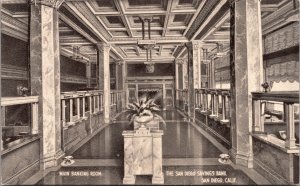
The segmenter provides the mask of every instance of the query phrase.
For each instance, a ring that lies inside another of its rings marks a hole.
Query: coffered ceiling
[[[135,62],[146,60],[146,51],[137,46],[137,41],[142,39],[142,25],[140,17],[151,17],[151,39],[155,40],[157,45],[152,52],[152,57],[154,61],[172,61],[178,57],[185,57],[187,52],[184,46],[185,42],[196,40],[204,41],[209,49],[212,50],[216,47],[216,43],[220,43],[227,47],[229,43],[229,32],[230,28],[229,19],[229,4],[227,0],[65,0],[59,10],[60,21],[59,25],[61,49],[65,52],[72,52],[72,46],[80,46],[80,53],[84,56],[94,61],[96,60],[96,51],[95,44],[101,42],[110,43],[112,47],[110,56],[112,61],[117,60],[123,60]],[[2,0],[3,5],[1,11],[5,16],[0,17],[5,29],[9,30],[12,23],[16,25],[20,38],[24,38],[28,37],[28,20],[30,8],[27,0]],[[293,6],[294,1],[288,0],[262,0],[262,22],[265,26],[270,23],[275,12],[285,6]],[[146,36],[148,36],[147,28],[146,30]]]

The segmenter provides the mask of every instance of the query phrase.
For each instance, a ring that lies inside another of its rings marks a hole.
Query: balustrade
[[[230,102],[230,97],[229,90],[223,89],[196,89],[196,93],[195,97],[196,101],[196,111],[199,111],[204,114],[209,116],[211,118],[220,121],[221,124],[229,124],[230,120],[229,112],[230,112],[229,108]]]
[[[10,147],[18,141],[23,141],[21,140],[33,135],[37,135],[39,133],[38,114],[38,96],[29,96],[25,97],[5,97],[1,98],[1,104],[2,118],[1,116],[2,134],[1,149],[8,147]],[[26,119],[28,115],[30,117],[27,119]],[[11,106],[14,109],[10,109]],[[13,110],[15,112],[10,112]]]
[[[253,110],[253,125],[252,129],[254,134],[265,134],[267,135],[272,132],[274,127],[279,128],[281,127],[280,121],[285,125],[285,130],[275,131],[282,140],[285,140],[285,145],[284,145],[286,149],[292,149],[299,148],[299,144],[296,144],[296,140],[295,135],[299,133],[299,121],[297,121],[297,127],[298,131],[295,130],[295,117],[300,115],[296,113],[294,109],[299,107],[299,92],[272,92],[268,93],[256,92],[252,92]],[[265,127],[266,121],[266,115],[272,115],[269,117],[273,117],[280,118],[275,122],[271,120],[271,123],[273,123],[273,129],[272,127],[266,131]],[[280,112],[280,109],[274,110],[267,109],[268,104],[278,104],[284,106]],[[274,133],[272,137],[276,136]],[[274,126],[277,125],[279,124],[280,126]]]
[[[96,90],[94,91],[83,91],[69,92],[65,92],[61,93],[62,119],[62,125],[64,129],[68,128],[70,126],[74,125],[74,124],[83,120],[87,120],[87,114],[94,115],[98,114],[103,111],[103,92],[101,91]]]

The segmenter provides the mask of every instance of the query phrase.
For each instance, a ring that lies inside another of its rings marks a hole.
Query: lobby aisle
[[[190,124],[176,111],[168,111],[161,113],[166,121],[167,125],[162,127],[164,131],[163,142],[163,171],[165,179],[165,184],[185,185],[196,184],[255,184],[250,178],[240,170],[235,169],[230,165],[226,165],[218,163],[218,158],[221,153],[216,147]],[[38,184],[80,185],[87,184],[97,185],[106,184],[122,184],[123,172],[123,140],[122,131],[132,128],[124,121],[124,117],[120,116],[116,121],[107,127],[71,155],[74,157],[75,163],[69,167],[63,167],[56,171],[51,172],[38,182]],[[151,184],[151,176],[137,176],[136,184]]]

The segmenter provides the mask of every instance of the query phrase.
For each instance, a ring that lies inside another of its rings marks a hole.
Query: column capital
[[[184,63],[184,59],[182,58],[176,58],[175,61],[176,64],[181,65]]]
[[[36,5],[43,5],[55,8],[57,9],[63,4],[64,0],[30,0],[30,3]]]
[[[124,65],[124,61],[122,60],[117,60],[119,61],[114,61],[115,64],[120,66],[123,65]]]
[[[201,41],[192,41],[185,43],[185,44],[188,49],[190,49],[197,50],[202,47],[204,43]]]
[[[98,51],[102,52],[109,51],[110,51],[111,47],[111,45],[106,43],[97,43],[96,46]]]

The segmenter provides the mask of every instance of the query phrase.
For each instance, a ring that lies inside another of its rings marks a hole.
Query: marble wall
[[[2,183],[7,184],[13,184],[15,185],[20,184],[30,177],[31,176],[39,171],[40,149],[40,139],[38,138],[24,145],[9,152],[2,154],[1,155],[1,169]]]
[[[254,169],[261,174],[273,184],[290,184],[299,183],[299,157],[295,154],[289,154],[285,152],[278,148],[264,142],[254,137],[253,138],[253,142],[254,164]]]

